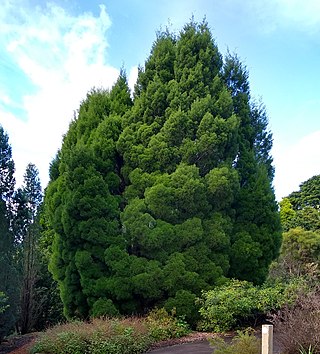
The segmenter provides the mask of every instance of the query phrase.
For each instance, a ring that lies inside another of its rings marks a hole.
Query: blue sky
[[[0,11],[0,122],[9,135],[17,170],[16,177],[19,186],[28,161],[36,164],[40,171],[43,187],[48,183],[48,166],[61,144],[61,139],[81,101],[92,87],[110,87],[117,77],[120,67],[124,66],[129,76],[129,84],[133,85],[136,77],[138,64],[143,64],[150,52],[156,31],[167,26],[173,31],[179,31],[192,15],[199,21],[206,17],[220,51],[224,54],[229,50],[237,53],[249,70],[252,97],[264,101],[268,112],[270,127],[274,137],[273,155],[276,172],[274,184],[278,200],[297,189],[300,183],[320,172],[320,64],[320,2],[316,0],[223,0],[103,0],[97,1],[77,0],[2,0]]]

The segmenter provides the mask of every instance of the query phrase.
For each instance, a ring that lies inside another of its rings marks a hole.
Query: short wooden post
[[[262,354],[273,354],[273,325],[262,325]]]

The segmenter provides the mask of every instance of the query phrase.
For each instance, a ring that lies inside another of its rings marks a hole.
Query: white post
[[[262,354],[273,354],[273,325],[262,325]]]

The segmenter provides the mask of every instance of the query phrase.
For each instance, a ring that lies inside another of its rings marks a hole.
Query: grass
[[[31,349],[31,354],[41,353],[46,354],[132,354],[144,353],[155,343],[164,340],[181,337],[187,335],[190,331],[184,322],[169,315],[164,309],[152,311],[146,318],[139,318],[133,317],[120,319],[118,318],[93,319],[87,322],[77,321],[68,323],[53,327],[42,334],[40,336]]]

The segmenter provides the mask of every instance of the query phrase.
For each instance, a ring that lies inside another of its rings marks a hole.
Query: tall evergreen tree
[[[277,256],[281,241],[280,224],[280,219],[272,185],[273,173],[272,159],[270,153],[272,145],[272,136],[267,126],[267,118],[264,106],[251,103],[247,69],[241,63],[237,57],[229,54],[225,62],[223,73],[224,80],[228,86],[232,95],[234,110],[240,120],[238,139],[239,143],[238,151],[234,163],[235,168],[239,176],[240,188],[234,200],[235,218],[232,240],[230,276],[259,283],[263,282],[267,274],[270,262]]]
[[[229,211],[233,196],[238,187],[238,176],[231,166],[236,151],[238,119],[233,113],[232,98],[219,76],[222,65],[222,58],[205,23],[199,25],[191,21],[181,32],[178,38],[166,32],[159,34],[144,69],[140,69],[138,92],[132,110],[126,116],[123,132],[118,140],[118,149],[124,157],[124,174],[129,183],[125,191],[127,204],[121,216],[127,246],[119,255],[118,261],[110,266],[115,269],[113,277],[118,283],[125,278],[127,290],[125,295],[135,300],[137,311],[168,300],[168,305],[180,307],[179,299],[182,291],[187,291],[186,297],[191,299],[202,290],[221,282],[229,270],[229,244],[232,219]],[[131,272],[126,275],[118,272],[117,268],[125,253]],[[135,265],[139,259],[140,269]],[[112,297],[117,296],[116,287]]]
[[[60,286],[66,316],[109,315],[119,312],[124,313],[143,312],[156,305],[174,306],[181,315],[185,302],[192,303],[200,292],[224,281],[228,275],[259,282],[265,278],[268,266],[277,253],[279,245],[279,220],[272,185],[273,170],[270,152],[272,137],[267,128],[267,118],[263,106],[251,103],[247,71],[236,58],[229,56],[224,63],[206,23],[197,24],[192,19],[177,36],[166,31],[159,33],[144,67],[140,67],[132,105],[123,73],[111,92],[91,92],[81,105],[78,118],[71,124],[58,156],[52,165],[52,176],[46,195],[46,212],[55,235],[51,269]],[[191,321],[194,312],[186,314]]]
[[[86,317],[93,311],[103,306],[113,306],[104,292],[100,292],[99,283],[108,273],[104,252],[108,246],[115,243],[120,232],[119,219],[122,183],[119,174],[122,164],[122,159],[116,150],[116,143],[121,130],[121,117],[132,104],[125,74],[122,71],[120,77],[110,92],[106,91],[92,91],[82,103],[77,118],[71,125],[68,133],[65,138],[58,160],[52,164],[51,171],[55,168],[55,178],[47,189],[46,200],[46,212],[55,232],[52,260],[50,265],[54,278],[58,281],[64,306],[64,312],[67,317]]]
[[[27,167],[24,176],[23,186],[17,190],[15,195],[16,209],[14,221],[14,227],[17,240],[17,247],[19,250],[19,254],[21,270],[21,289],[20,312],[19,325],[21,333],[28,333],[33,329],[36,322],[41,303],[36,300],[36,285],[39,275],[39,262],[38,245],[40,234],[40,228],[38,214],[39,208],[42,201],[42,193],[38,170],[35,165],[30,163]]]
[[[12,158],[12,151],[11,147],[9,143],[9,137],[4,131],[2,126],[0,126],[0,169],[1,173],[0,178],[0,191],[1,199],[7,202],[10,202],[14,192],[15,182],[14,174],[15,170],[14,166],[14,162]]]
[[[0,125],[0,292],[3,292],[7,298],[7,303],[8,307],[2,312],[0,314],[0,340],[12,330],[16,321],[18,297],[18,279],[14,259],[15,248],[14,247],[14,240],[10,225],[11,224],[12,198],[15,183],[14,176],[14,163],[12,157],[12,152],[8,137],[8,136]]]

